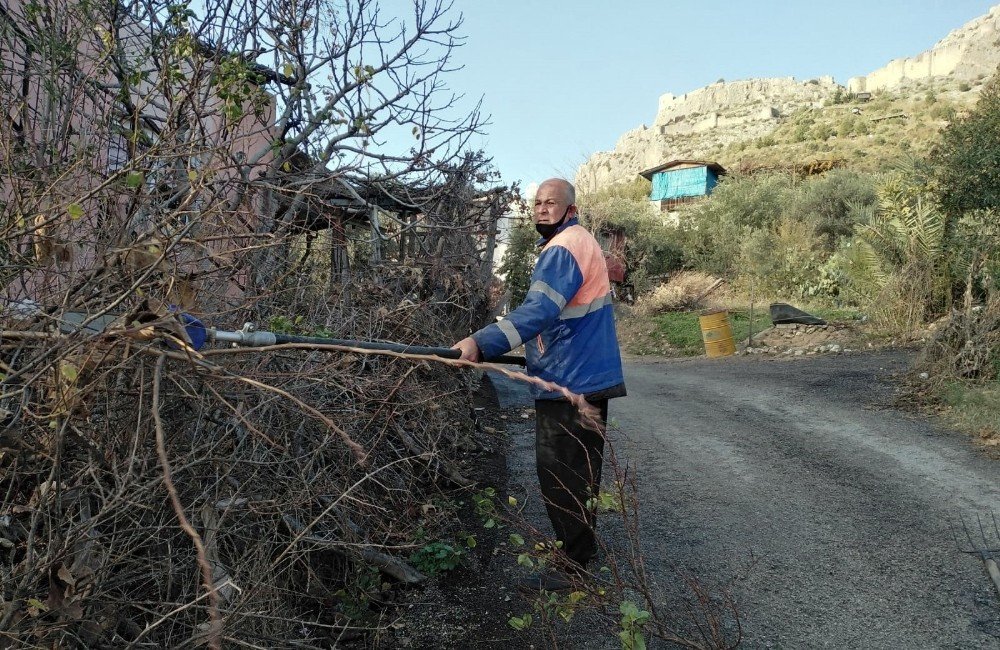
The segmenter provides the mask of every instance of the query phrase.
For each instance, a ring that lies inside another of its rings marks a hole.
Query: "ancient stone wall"
[[[912,82],[944,77],[967,80],[993,74],[1000,62],[1000,47],[996,44],[1000,35],[1000,5],[991,9],[989,13],[968,23],[962,27],[953,31],[929,50],[913,57],[896,59],[879,69],[865,76],[851,78],[848,82],[848,89],[852,92],[871,92],[881,90],[892,90]]]
[[[606,185],[631,180],[641,171],[675,158],[699,158],[707,151],[717,145],[768,134],[777,126],[779,119],[802,106],[819,105],[841,87],[830,77],[805,81],[789,78],[755,79],[716,83],[680,96],[666,94],[660,97],[658,110],[651,127],[644,125],[626,132],[618,140],[613,151],[596,153],[577,171],[576,184],[583,191],[592,191]]]

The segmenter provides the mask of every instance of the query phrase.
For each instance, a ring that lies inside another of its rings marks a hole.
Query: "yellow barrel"
[[[732,330],[726,310],[704,311],[699,317],[699,321],[707,357],[718,357],[731,355],[735,353],[735,347]]]

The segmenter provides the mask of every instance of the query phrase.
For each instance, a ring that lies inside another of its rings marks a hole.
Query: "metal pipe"
[[[185,328],[195,348],[199,349],[207,340],[253,347],[263,347],[280,344],[294,343],[343,346],[376,351],[388,351],[406,354],[427,355],[450,359],[459,359],[460,351],[450,348],[412,345],[390,342],[381,342],[291,335],[255,330],[249,322],[240,330],[228,331],[207,327],[199,320],[187,314],[177,313],[178,317]],[[104,331],[120,317],[116,314],[110,314],[88,322],[89,314],[77,312],[65,312],[57,318],[60,333],[70,334],[82,331],[87,334],[96,334]],[[502,355],[486,361],[495,363],[526,366],[525,358],[511,355]]]
[[[247,329],[235,331],[221,331],[209,327],[209,337],[220,342],[228,342],[253,347],[261,347],[273,345],[293,343],[327,345],[332,345],[377,351],[388,351],[409,354],[428,355],[451,359],[457,359],[461,356],[458,350],[450,348],[402,344],[397,343],[289,335],[263,331],[255,331]],[[524,357],[509,355],[502,355],[486,361],[504,364],[525,365]]]

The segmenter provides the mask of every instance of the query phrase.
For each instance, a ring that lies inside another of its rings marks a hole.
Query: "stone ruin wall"
[[[623,134],[616,143],[613,151],[595,153],[579,169],[574,182],[581,191],[594,191],[603,186],[634,179],[639,172],[674,158],[699,158],[712,147],[747,138],[760,137],[773,131],[781,117],[804,105],[821,105],[823,100],[840,88],[830,76],[804,82],[788,77],[719,82],[676,97],[668,93],[659,98],[658,110],[651,127],[642,125]]]
[[[921,81],[937,77],[950,77],[955,79],[968,80],[992,75],[1000,64],[1000,6],[995,6],[986,14],[953,31],[929,50],[914,57],[895,59],[885,66],[865,76],[851,78],[847,83],[850,92],[870,92],[895,89],[916,81]]]

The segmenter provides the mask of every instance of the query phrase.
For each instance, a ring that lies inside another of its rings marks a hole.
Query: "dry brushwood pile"
[[[983,382],[997,379],[1000,368],[1000,359],[997,354],[1000,349],[1000,299],[991,295],[984,304],[975,306],[968,304],[962,310],[954,310],[946,321],[935,330],[923,350],[918,365],[920,369],[928,371],[942,380],[952,378]]]
[[[290,349],[261,350],[215,348],[198,354],[111,330],[99,335],[3,339],[4,359],[21,377],[5,389],[6,422],[0,438],[0,567],[3,585],[0,631],[29,645],[98,644],[173,647],[210,634],[272,646],[329,639],[351,625],[344,595],[371,568],[404,584],[422,579],[406,562],[417,524],[409,512],[441,487],[467,483],[453,459],[472,426],[468,410],[469,376],[439,364],[377,355]],[[310,320],[324,316],[336,336],[336,322],[354,322],[351,334],[366,329],[378,338],[407,341],[449,339],[438,315],[407,298],[414,292],[377,276],[357,283],[357,295],[372,297],[315,309]],[[396,304],[384,300],[393,284]],[[469,300],[467,295],[451,294],[456,302]]]
[[[697,309],[704,306],[703,301],[722,285],[722,280],[707,274],[695,271],[684,271],[677,273],[666,282],[661,284],[651,292],[639,298],[635,305],[635,312],[640,315],[649,316],[667,312],[686,311]]]
[[[414,548],[414,506],[445,487],[468,484],[457,454],[471,429],[468,372],[426,360],[301,343],[252,348],[200,343],[189,316],[227,332],[253,321],[259,329],[289,334],[447,346],[479,325],[487,309],[497,219],[512,193],[494,186],[488,159],[466,147],[483,122],[476,106],[465,112],[445,83],[461,22],[444,3],[414,2],[410,15],[380,13],[377,2],[242,3],[238,11],[218,2],[11,0],[0,11],[0,508],[0,647],[329,646],[347,634],[379,623],[366,615],[372,585],[414,583],[423,577],[406,562]]]

